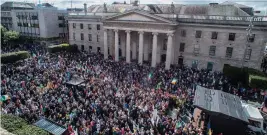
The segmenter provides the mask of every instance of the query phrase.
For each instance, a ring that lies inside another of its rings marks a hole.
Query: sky
[[[200,4],[217,3],[221,3],[225,1],[229,1],[234,2],[245,5],[253,7],[255,10],[259,10],[263,12],[266,12],[267,8],[267,0],[139,0],[140,2],[140,4],[171,4],[172,2],[175,4]],[[126,1],[126,3],[130,3],[130,0],[45,0],[40,0],[41,3],[48,3],[52,4],[60,9],[64,9],[69,8],[71,7],[71,1],[72,1],[72,7],[74,8],[83,8],[83,4],[86,3],[87,3],[88,6],[95,4],[101,4],[105,3],[110,4],[114,2],[115,1],[119,2],[123,2]],[[39,0],[14,0],[13,1],[24,2],[39,3]],[[12,1],[12,0],[1,0],[1,4],[7,1]]]

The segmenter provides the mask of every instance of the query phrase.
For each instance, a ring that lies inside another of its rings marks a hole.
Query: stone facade
[[[267,20],[256,18],[255,24],[258,24],[253,29],[253,33],[255,37],[253,42],[247,42],[247,31],[246,31],[249,21],[238,20],[247,25],[238,25],[238,21],[235,20],[230,23],[236,25],[225,25],[220,22],[220,20],[216,20],[211,24],[205,22],[201,23],[198,18],[195,24],[191,19],[190,22],[182,21],[173,21],[177,16],[171,19],[162,17],[167,15],[161,15],[149,14],[144,11],[129,11],[125,13],[119,13],[115,15],[109,16],[92,15],[92,14],[77,17],[76,15],[69,16],[69,34],[70,44],[75,44],[79,46],[79,49],[83,49],[88,52],[90,47],[92,47],[92,52],[97,52],[99,47],[102,54],[106,54],[112,55],[116,58],[118,56],[127,58],[127,31],[130,31],[130,60],[138,60],[140,64],[140,56],[141,60],[151,62],[153,67],[153,56],[156,58],[155,62],[157,63],[165,62],[167,70],[170,63],[171,64],[183,64],[190,67],[195,66],[198,68],[210,68],[214,71],[222,71],[225,64],[241,67],[245,51],[246,45],[248,45],[251,53],[245,56],[250,59],[246,59],[243,66],[247,67],[259,69],[263,54],[267,37]],[[227,47],[232,47],[232,58],[226,58],[226,53]],[[139,40],[141,31],[143,34],[143,50],[140,50],[139,46],[142,46]],[[118,31],[118,45],[119,51],[115,52],[116,44],[116,35],[114,31]],[[230,33],[235,33],[234,41],[230,41],[228,38]],[[217,33],[217,39],[211,39],[213,31]],[[201,35],[200,38],[196,38],[196,31],[201,31]],[[157,32],[156,41],[154,40],[152,35]],[[108,48],[106,53],[104,44],[105,40]],[[80,34],[84,33],[84,40],[81,40]],[[92,41],[89,41],[89,37],[88,34],[92,34]],[[153,47],[154,41],[156,44],[156,50],[153,51]],[[107,32],[106,40],[104,36],[104,28]],[[211,57],[211,46],[215,47]],[[181,43],[184,43],[184,51],[181,47]],[[139,55],[139,51],[143,51],[143,56]],[[90,24],[91,28],[89,31],[87,24]],[[97,35],[100,37],[99,42],[97,42]],[[97,30],[97,25],[100,25],[100,30]],[[81,22],[83,25],[83,29],[80,29]],[[199,53],[194,52],[198,47]],[[73,33],[75,33],[75,41],[73,38]],[[77,28],[72,28],[74,23]],[[185,36],[181,35],[183,30]],[[228,19],[225,21],[229,22],[232,21]],[[169,34],[173,34],[170,38]],[[152,53],[155,52],[156,56]]]

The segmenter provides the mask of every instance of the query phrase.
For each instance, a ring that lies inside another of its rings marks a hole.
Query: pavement
[[[0,128],[0,135],[15,135],[11,133],[1,127]]]

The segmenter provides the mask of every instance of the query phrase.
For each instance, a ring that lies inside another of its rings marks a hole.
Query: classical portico
[[[138,64],[143,64],[143,60],[151,60],[151,66],[155,68],[159,60],[157,60],[158,56],[161,55],[160,47],[164,45],[165,40],[161,40],[164,42],[159,42],[159,39],[167,39],[167,47],[166,54],[165,69],[169,70],[171,63],[172,59],[173,37],[177,23],[171,21],[155,15],[150,14],[145,11],[134,10],[132,11],[128,11],[121,14],[110,17],[105,19],[103,23],[104,27],[104,56],[106,60],[109,55],[114,56],[114,61],[119,61],[119,55],[121,54],[122,57],[126,57],[126,62],[129,63],[133,60],[138,60]],[[108,36],[108,33],[115,35],[113,36]],[[108,52],[108,48],[111,48],[110,54]],[[151,58],[148,58],[150,54]],[[113,38],[115,39],[108,39]]]

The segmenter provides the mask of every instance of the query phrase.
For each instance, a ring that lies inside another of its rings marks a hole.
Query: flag
[[[149,81],[152,77],[153,76],[152,73],[149,73],[148,77]]]
[[[182,127],[182,125],[180,121],[179,120],[176,124],[176,129],[180,129],[178,128]]]
[[[62,103],[62,98],[59,98],[58,101],[60,103]]]
[[[212,135],[212,130],[210,128],[208,131],[208,135]]]
[[[36,54],[34,52],[32,56],[35,57],[36,57]]]
[[[7,95],[2,95],[1,97],[1,101],[5,101],[11,98]]]
[[[209,121],[207,125],[208,133],[208,135],[212,135],[211,125],[210,122],[210,118]]]
[[[174,85],[177,83],[177,79],[174,78],[171,83]]]
[[[160,89],[161,87],[162,82],[159,82],[157,85],[156,89]]]

